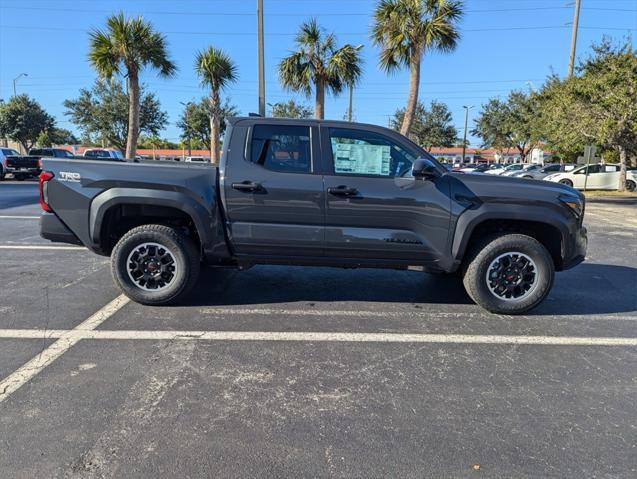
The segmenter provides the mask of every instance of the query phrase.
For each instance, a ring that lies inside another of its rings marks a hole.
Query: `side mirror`
[[[440,174],[435,164],[430,160],[426,158],[419,158],[414,161],[412,169],[412,174],[414,178],[432,179],[440,175]]]

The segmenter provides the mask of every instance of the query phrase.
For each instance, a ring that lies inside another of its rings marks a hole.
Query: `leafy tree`
[[[80,130],[84,139],[89,139],[88,143],[95,144],[102,140],[123,151],[127,146],[129,119],[129,97],[125,92],[121,83],[115,80],[109,81],[97,80],[91,90],[81,88],[79,98],[64,101],[64,106],[68,109],[65,113]],[[143,88],[140,88],[140,99],[139,128],[141,132],[150,135],[156,135],[167,125],[167,113],[161,110],[159,101],[153,93],[146,94]]]
[[[9,138],[14,141],[19,142],[26,151],[33,147],[39,135],[43,132],[54,127],[54,118],[43,109],[38,102],[23,94],[21,95],[12,97],[9,101],[0,105],[0,136]]]
[[[211,130],[211,103],[209,98],[202,98],[200,102],[196,103],[191,102],[187,104],[176,125],[181,129],[181,141],[188,147],[199,149],[209,147],[211,142],[210,136]],[[226,118],[237,116],[239,112],[236,106],[231,104],[229,99],[226,99],[220,108],[219,116],[220,116],[219,134],[224,135],[226,127]]]
[[[487,104],[482,106],[482,110],[479,115],[474,121],[474,127],[471,133],[482,139],[482,146],[508,152],[512,149],[517,149],[523,162],[529,153],[537,144],[537,135],[534,127],[539,110],[539,98],[537,94],[518,91],[512,91],[505,102],[497,98],[489,100]]]
[[[231,83],[234,83],[237,79],[237,68],[235,63],[226,53],[219,49],[211,46],[197,54],[195,65],[195,69],[200,78],[202,84],[210,88],[209,106],[208,111],[209,115],[210,133],[211,163],[218,164],[220,153],[220,146],[221,124],[223,115],[223,111],[220,96],[221,91]]]
[[[291,91],[302,92],[309,97],[314,89],[315,95],[315,118],[324,119],[325,95],[326,91],[336,95],[340,94],[345,86],[356,84],[362,75],[362,59],[358,48],[348,44],[338,48],[335,34],[327,34],[318,24],[314,18],[301,25],[300,30],[295,39],[297,50],[292,53],[281,61],[278,66],[279,79],[283,87]]]
[[[271,105],[271,116],[277,118],[285,118],[304,119],[311,118],[313,112],[310,108],[302,104],[298,103],[295,100],[291,99],[286,102],[278,102]]]
[[[627,163],[629,155],[637,155],[637,54],[629,41],[618,47],[611,45],[608,39],[593,47],[593,54],[578,67],[577,75],[564,80],[552,76],[546,84],[540,96],[542,108],[538,123],[538,128],[543,136],[550,144],[563,149],[569,145],[583,145],[591,142],[603,149],[612,149],[616,151],[621,165],[621,173],[618,187],[621,192],[625,189]]]
[[[143,149],[175,149],[180,148],[178,144],[162,138],[156,135],[140,135],[138,143],[138,148]]]
[[[80,142],[70,130],[53,127],[40,133],[36,141],[36,144],[41,147],[50,147],[54,145],[75,145]]]
[[[409,137],[428,151],[433,147],[452,147],[458,140],[457,131],[452,122],[452,115],[446,104],[435,101],[432,101],[429,110],[423,103],[418,102],[416,109],[412,126]],[[391,127],[396,130],[399,130],[404,121],[405,111],[405,107],[396,111],[391,122]]]
[[[175,74],[176,67],[168,56],[165,37],[154,30],[152,25],[141,18],[126,18],[123,12],[108,18],[106,30],[95,29],[90,34],[90,44],[89,61],[100,75],[108,80],[121,73],[125,74],[128,84],[129,103],[126,152],[126,157],[131,158],[135,156],[138,137],[140,132],[141,118],[141,89],[139,79],[140,71],[145,67],[149,66],[157,70],[161,77],[169,77]]]
[[[371,36],[374,43],[380,47],[380,66],[390,74],[403,67],[408,67],[410,71],[410,82],[408,99],[400,131],[403,135],[408,135],[415,119],[418,102],[422,58],[429,51],[451,52],[455,49],[460,36],[458,29],[458,22],[463,14],[463,2],[454,0],[381,0],[373,13],[375,18]]]

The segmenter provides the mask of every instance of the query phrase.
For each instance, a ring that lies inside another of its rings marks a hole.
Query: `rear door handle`
[[[232,183],[231,186],[234,189],[245,192],[253,192],[261,190],[261,184],[250,181],[242,181],[244,182],[236,183]]]
[[[357,189],[352,187],[348,187],[344,185],[341,185],[336,187],[328,187],[326,191],[330,194],[338,196],[344,196],[348,197],[355,196],[359,193]]]

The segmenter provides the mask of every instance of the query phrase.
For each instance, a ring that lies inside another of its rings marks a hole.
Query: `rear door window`
[[[311,142],[310,130],[309,126],[263,125],[255,125],[252,132],[250,154],[249,160],[253,163],[260,165],[269,170],[290,173],[309,173],[312,169]]]

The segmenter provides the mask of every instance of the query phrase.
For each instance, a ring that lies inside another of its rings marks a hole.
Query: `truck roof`
[[[388,128],[378,125],[363,123],[344,121],[346,120],[322,120],[310,118],[306,119],[280,118],[255,116],[254,116],[237,116],[228,118],[227,121],[232,125],[240,121],[249,121],[253,123],[264,124],[276,124],[278,123],[293,124],[297,123],[301,125],[335,125],[341,127],[356,126],[360,126],[372,128],[379,128],[384,130],[388,130]]]

